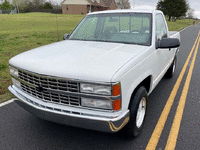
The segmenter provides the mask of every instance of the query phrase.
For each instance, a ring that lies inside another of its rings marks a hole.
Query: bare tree
[[[116,5],[117,9],[130,9],[130,1],[128,0],[116,0]]]
[[[17,2],[18,4],[20,2],[20,0],[12,0],[12,4],[15,6]]]
[[[186,14],[187,17],[191,19],[192,18],[194,18],[194,9],[190,8],[189,8]]]
[[[12,0],[12,5],[16,7],[17,11],[17,13],[20,13],[20,10],[24,8],[25,6],[24,1],[26,0]]]
[[[39,6],[44,4],[45,2],[45,0],[32,0],[33,4],[36,5],[37,8],[39,8]]]
[[[32,0],[12,0],[12,4],[15,6],[17,5],[15,4],[22,5],[26,5]]]

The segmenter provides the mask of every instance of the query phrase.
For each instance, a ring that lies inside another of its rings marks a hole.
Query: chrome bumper
[[[128,122],[129,120],[129,111],[127,111],[115,117],[110,117],[106,116],[106,117],[96,115],[96,114],[93,115],[85,113],[75,112],[77,111],[64,110],[63,111],[62,106],[56,108],[47,106],[44,102],[41,101],[41,103],[35,101],[36,99],[30,96],[25,93],[17,91],[13,86],[9,86],[8,90],[9,89],[11,93],[15,95],[19,100],[14,101],[23,108],[32,114],[36,115],[40,118],[50,121],[66,125],[83,128],[100,131],[107,132],[116,132],[123,128]]]

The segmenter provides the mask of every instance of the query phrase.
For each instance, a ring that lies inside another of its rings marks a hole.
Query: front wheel
[[[124,129],[126,133],[129,137],[134,137],[138,136],[141,132],[144,125],[144,121],[146,116],[147,108],[147,104],[148,98],[146,89],[142,86],[136,91],[136,92],[132,99],[131,100],[129,108],[130,112],[130,118],[129,122],[125,127]]]
[[[177,58],[175,55],[175,57],[172,64],[171,65],[165,75],[167,78],[172,78],[174,74],[176,67]]]

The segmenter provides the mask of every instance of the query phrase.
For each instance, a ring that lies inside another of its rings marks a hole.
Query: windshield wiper
[[[70,40],[74,40],[87,41],[101,42],[106,42],[115,43],[128,44],[137,45],[150,46],[148,44],[144,43],[136,43],[132,42],[118,41],[113,41],[99,40],[94,40],[82,39],[78,39],[72,38],[74,39],[68,39]]]

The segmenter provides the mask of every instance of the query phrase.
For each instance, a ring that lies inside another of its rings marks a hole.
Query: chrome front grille
[[[73,106],[80,106],[80,97],[76,96],[71,96],[66,94],[62,94],[51,92],[44,90],[40,91],[35,88],[41,86],[42,87],[48,89],[60,91],[79,92],[79,89],[78,82],[60,79],[58,79],[42,76],[37,75],[33,74],[23,71],[19,70],[19,78],[24,81],[25,81],[30,84],[34,85],[36,86],[30,86],[27,84],[21,83],[21,87],[23,91],[35,97],[44,101],[62,104]]]
[[[75,92],[79,92],[79,87],[78,82],[66,80],[53,78],[50,78],[42,76],[42,77],[38,75],[32,74],[19,70],[19,78],[22,80],[34,85],[39,86],[46,88],[57,90],[64,91]]]
[[[28,86],[22,83],[21,82],[21,86],[23,90],[24,91],[29,94],[37,98],[41,99],[45,101],[57,103],[69,105],[76,106],[80,106],[80,98],[76,96],[72,96],[61,94],[57,94],[45,91],[39,92],[36,90],[36,88]]]

